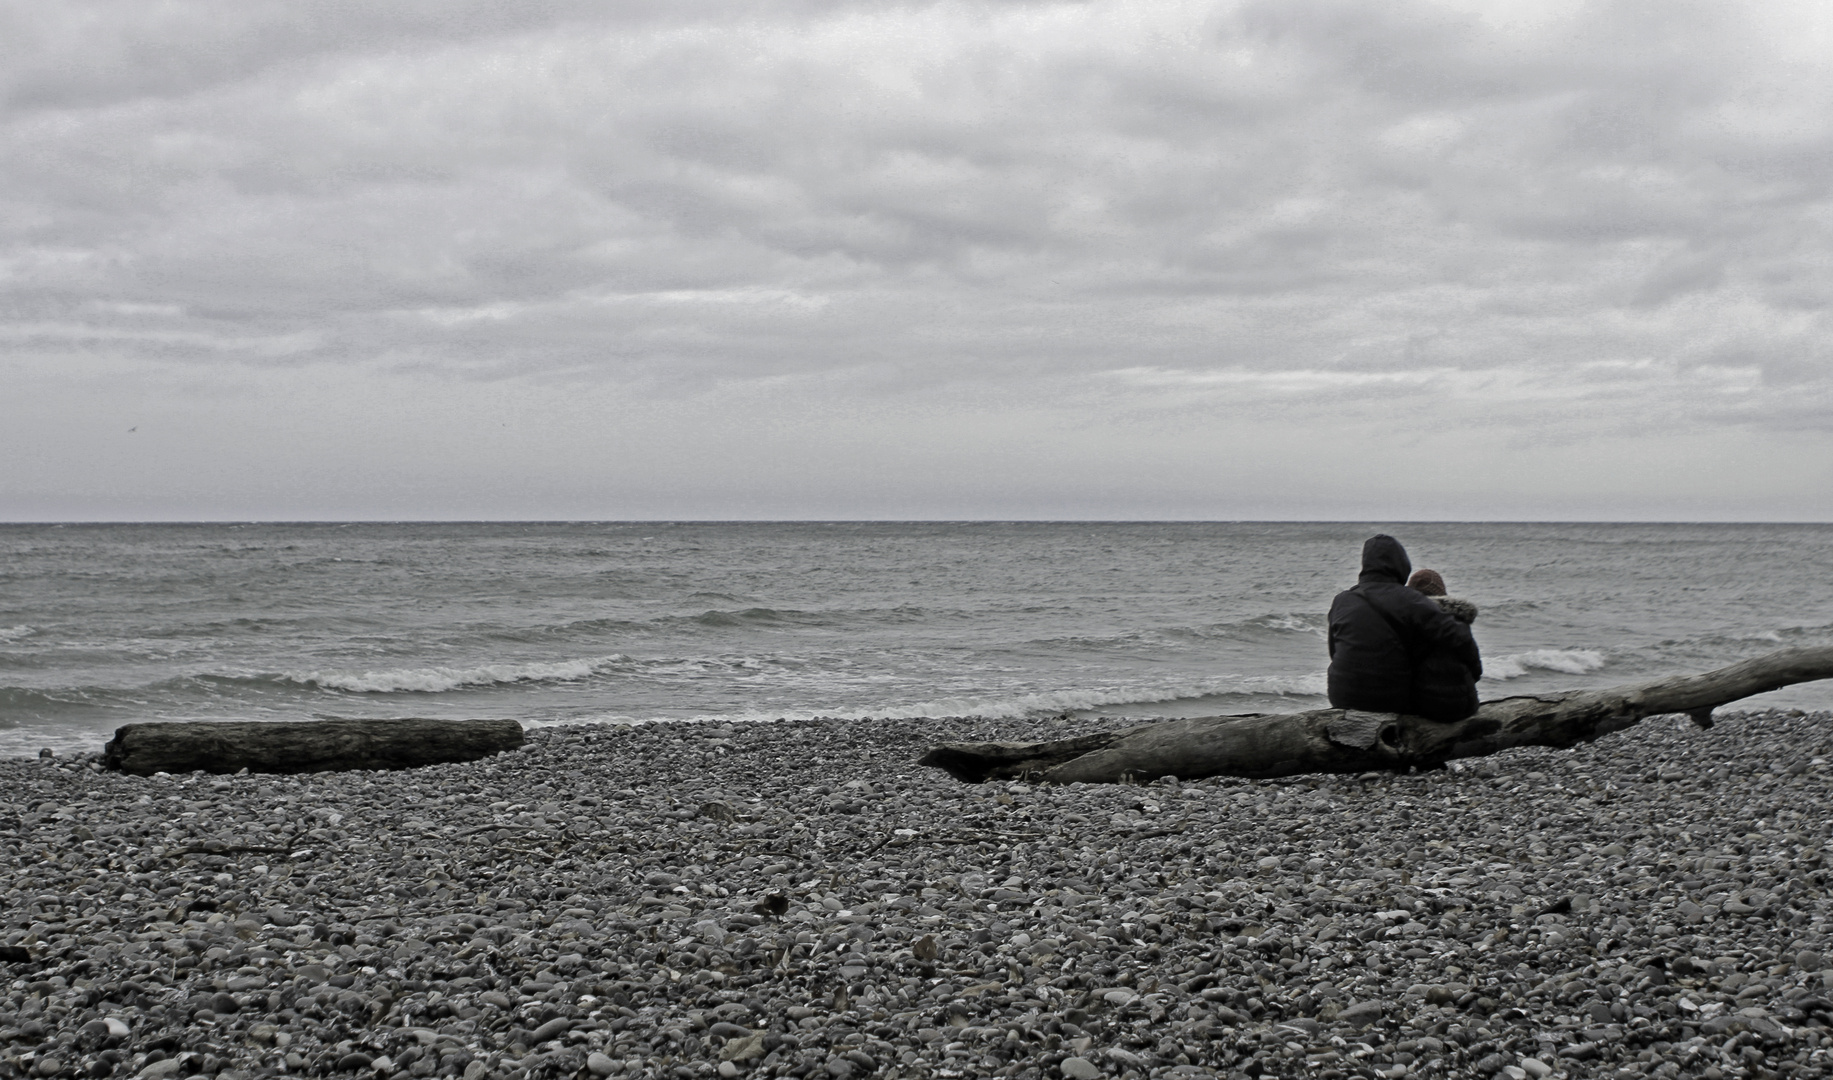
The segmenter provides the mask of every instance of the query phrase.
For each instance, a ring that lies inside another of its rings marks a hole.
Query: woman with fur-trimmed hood
[[[1463,661],[1441,650],[1433,650],[1420,662],[1415,675],[1415,697],[1419,715],[1432,719],[1461,719],[1475,713],[1479,702],[1475,676]],[[1430,598],[1443,610],[1467,626],[1473,623],[1478,614],[1478,606],[1467,600],[1449,596],[1442,576],[1434,570],[1422,568],[1414,572],[1407,582],[1408,586]]]

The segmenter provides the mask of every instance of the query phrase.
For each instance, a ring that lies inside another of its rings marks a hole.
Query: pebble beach
[[[1724,713],[1709,731],[1666,716],[1571,751],[1517,750],[1434,772],[1262,780],[1162,780],[1147,786],[966,785],[912,763],[937,741],[1057,738],[1099,729],[1100,722],[945,719],[565,727],[534,730],[522,752],[410,771],[138,778],[103,771],[96,756],[1,760],[0,1077],[21,1077],[563,1077],[1389,1077],[1753,1077],[1827,1074],[1833,973],[1826,856],[1833,713]]]

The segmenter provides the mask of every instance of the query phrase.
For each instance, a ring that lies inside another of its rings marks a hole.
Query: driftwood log
[[[1643,684],[1500,699],[1483,703],[1471,718],[1446,725],[1411,716],[1328,709],[1292,714],[1258,714],[1177,719],[1054,741],[1027,743],[954,743],[932,748],[918,764],[939,768],[966,782],[1021,778],[1050,782],[1145,782],[1168,775],[1189,779],[1220,775],[1253,778],[1430,767],[1522,746],[1569,747],[1629,727],[1652,715],[1685,713],[1702,727],[1710,727],[1713,709],[1739,699],[1796,683],[1833,678],[1833,645],[1777,651],[1702,674],[1676,676]]]
[[[235,773],[245,768],[256,773],[298,773],[362,769],[402,769],[439,763],[471,761],[522,746],[524,731],[514,720],[457,721],[426,719],[287,721],[283,722],[186,722],[129,724],[118,729],[103,751],[107,768],[139,775],[188,772]]]

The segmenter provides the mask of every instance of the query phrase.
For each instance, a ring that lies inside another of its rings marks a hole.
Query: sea
[[[1485,657],[1484,699],[1628,683],[1708,669],[1789,646],[1833,644],[1833,525],[1472,523],[610,523],[108,524],[0,525],[0,757],[95,752],[120,725],[144,721],[441,718],[512,718],[528,725],[773,722],[784,719],[936,716],[1137,718],[1295,711],[1325,706],[1325,613],[1335,592],[1355,582],[1363,539],[1387,531],[1481,610],[1473,629]],[[1832,680],[1748,698],[1749,707],[1833,708]]]

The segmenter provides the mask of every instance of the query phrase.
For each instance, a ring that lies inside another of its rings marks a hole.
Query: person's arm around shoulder
[[[1417,601],[1408,600],[1407,610],[1413,618],[1414,624],[1425,640],[1456,658],[1479,680],[1482,676],[1482,666],[1479,649],[1469,625],[1455,617],[1433,600],[1409,589]]]

